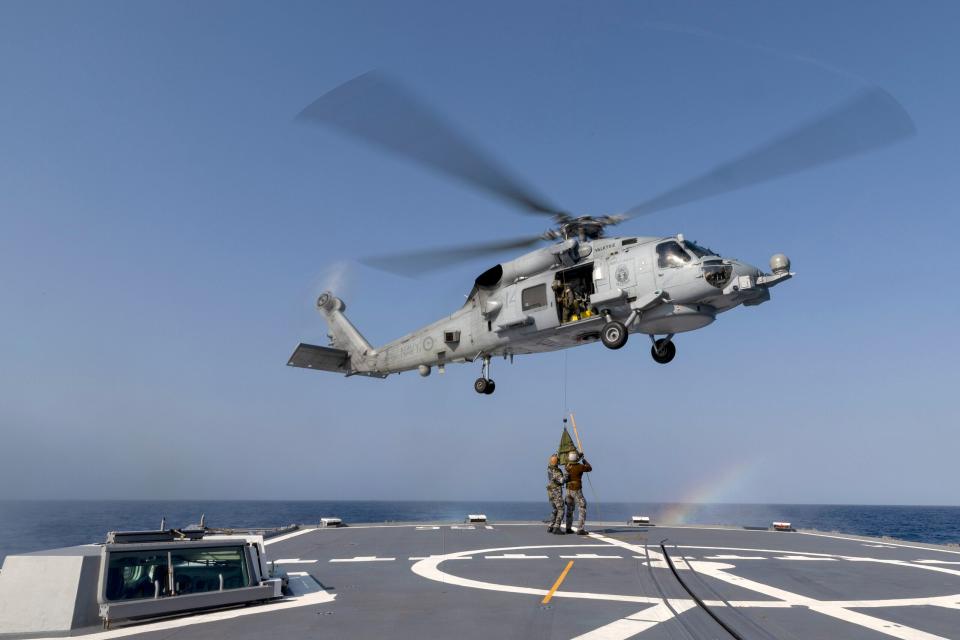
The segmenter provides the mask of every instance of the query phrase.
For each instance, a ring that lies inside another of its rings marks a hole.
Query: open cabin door
[[[559,324],[566,324],[579,321],[593,316],[595,312],[590,302],[590,297],[595,293],[594,266],[591,262],[557,272],[551,286],[553,298],[556,304],[556,319]]]

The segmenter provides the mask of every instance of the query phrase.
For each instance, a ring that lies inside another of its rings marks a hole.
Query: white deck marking
[[[549,590],[485,582],[462,577],[442,571],[437,567],[440,563],[470,555],[476,555],[517,550],[572,548],[588,547],[595,548],[601,545],[591,544],[572,544],[570,545],[541,545],[499,548],[477,549],[453,553],[420,561],[411,566],[412,572],[430,580],[469,588],[537,596],[541,598],[547,594]],[[592,600],[606,600],[647,604],[658,604],[662,602],[662,598],[614,594],[558,591],[553,594],[553,598],[564,597]]]
[[[340,563],[363,562],[382,562],[393,561],[396,559],[392,557],[384,557],[384,558],[373,556],[358,556],[351,558],[344,558],[330,559],[329,563]]]
[[[609,545],[616,546],[629,550],[639,555],[647,556],[652,560],[665,561],[662,553],[651,548],[645,548],[644,546],[632,544],[615,538],[611,538],[597,533],[589,533],[589,537],[603,542]]]
[[[885,544],[892,547],[903,548],[910,548],[936,552],[960,555],[960,551],[956,551],[902,543],[896,543],[890,542]],[[845,536],[830,534],[810,532],[796,532],[802,535],[806,535],[820,537],[824,537],[843,540],[859,542],[863,543],[863,539]]]
[[[616,555],[600,555],[592,553],[579,553],[572,555],[560,555],[559,557],[562,559],[622,559],[624,556]]]
[[[438,530],[441,528],[438,526],[417,526],[414,530],[421,531]]]
[[[939,636],[862,613],[847,609],[829,606],[809,606],[810,610],[876,631],[880,633],[905,640],[949,640],[941,636]]]
[[[251,615],[326,603],[334,601],[336,596],[321,589],[315,592],[270,603],[223,611],[193,615],[182,618],[138,625],[83,635],[84,640],[108,640],[160,631],[189,627],[206,623],[233,619]],[[34,640],[62,640],[62,637],[54,638],[37,638]]]
[[[268,539],[264,540],[264,545],[269,545],[308,533],[320,531],[316,528],[305,528],[293,532]]]
[[[724,555],[720,554],[722,555],[706,556],[703,558],[706,560],[764,560],[768,558],[765,556],[743,556],[734,554],[728,555]]]
[[[291,571],[286,573],[289,576],[304,577],[309,575],[309,573],[304,571]]]
[[[645,549],[643,546],[631,544],[615,538],[611,538],[597,533],[589,533],[590,538],[596,539],[604,542],[610,545],[621,547],[638,554],[647,554],[647,556],[637,555],[632,557],[641,560],[647,560],[641,564],[646,564],[653,568],[670,568],[662,553],[651,548]],[[681,571],[689,570],[690,569],[682,564],[676,564],[676,568]]]
[[[960,561],[949,561],[933,559],[920,559],[912,562],[924,564],[933,564],[956,565],[960,565]]]
[[[843,607],[840,602],[823,602],[745,578],[729,574],[722,570],[732,566],[711,562],[691,562],[692,568],[702,574],[707,575],[734,585],[776,598],[789,604],[805,606],[820,613],[888,635],[906,640],[946,640],[941,637],[903,625],[896,624]],[[610,538],[593,534],[592,537],[603,539],[611,544],[628,548],[635,546]],[[907,562],[889,561],[895,563],[910,566]],[[919,568],[940,569],[939,567],[922,566]],[[915,599],[929,601],[925,604],[933,604],[930,599]],[[945,597],[937,600],[946,601]],[[941,571],[951,571],[946,568]]]
[[[892,548],[890,549],[897,548],[893,546],[886,544],[873,544],[863,543],[862,546],[876,548]]]
[[[652,568],[665,569],[669,569],[669,565],[666,561],[656,560],[651,560],[647,561],[641,561],[640,565],[648,566]],[[684,571],[689,570],[689,567],[685,565],[679,563],[675,563],[675,568],[679,571]]]
[[[800,561],[836,561],[836,558],[828,557],[823,557],[799,555],[786,555],[782,556],[777,556],[773,558],[777,560]]]
[[[676,564],[678,569],[689,568],[709,577],[774,598],[773,600],[729,601],[729,606],[741,608],[776,608],[805,607],[812,611],[904,640],[946,640],[933,634],[862,613],[852,609],[912,606],[936,606],[960,610],[960,594],[930,597],[852,601],[822,601],[728,573],[736,566],[719,562],[693,560]],[[535,545],[463,551],[423,560],[414,564],[410,569],[417,575],[443,583],[479,589],[538,596],[546,595],[546,590],[472,580],[441,571],[438,564],[468,555],[525,550],[594,547],[598,545],[581,544],[577,545]],[[790,557],[882,563],[960,575],[958,570],[903,561],[819,553],[722,547],[682,546],[680,548],[775,553]],[[581,637],[596,640],[615,640],[639,633],[653,625],[634,624],[655,622],[640,612],[595,630]],[[597,593],[556,591],[554,597],[646,603],[653,605],[663,605],[662,598]],[[662,553],[621,540],[591,533],[590,538],[643,555],[633,557],[641,560],[648,556],[651,566],[667,566]],[[690,600],[670,600],[678,611],[694,606]],[[723,602],[708,600],[706,606],[723,606]],[[522,555],[504,553],[503,557]],[[643,611],[648,612],[656,608],[652,607]]]
[[[494,527],[490,525],[486,525],[485,528],[485,529],[489,530],[493,530],[494,528]]]
[[[485,559],[548,559],[550,556],[542,555],[527,555],[522,553],[520,554],[512,554],[492,555],[484,556]]]
[[[837,554],[814,552],[808,552],[792,550],[759,548],[727,547],[694,545],[678,545],[677,549],[694,549],[716,551],[723,551],[746,552],[775,554],[792,555],[794,554],[808,556],[835,557],[841,557]]]
[[[729,574],[717,567],[713,563],[703,562],[695,562],[693,568],[700,573],[742,588],[748,589],[796,605],[808,607],[810,610],[904,640],[947,640],[941,637],[910,627],[897,624],[843,607],[835,602],[825,602],[817,600],[745,578]]]
[[[576,637],[574,640],[624,640],[640,633],[660,623],[671,619],[675,617],[674,613],[665,603],[661,602],[631,615],[608,624]],[[671,600],[670,603],[679,614],[695,606],[693,602]]]
[[[475,526],[471,525],[452,525],[450,528],[454,530],[475,530]]]
[[[427,559],[443,557],[439,555],[432,555],[430,556],[423,556],[409,557],[408,560],[413,561],[427,560]],[[470,560],[474,559],[470,556],[465,557],[447,558],[447,560]]]
[[[317,562],[317,559],[312,559],[286,558],[271,561],[275,564],[312,564]]]

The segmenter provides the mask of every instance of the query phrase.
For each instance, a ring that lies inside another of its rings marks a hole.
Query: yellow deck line
[[[542,604],[548,604],[564,580],[575,561],[570,560],[557,579],[550,590],[542,600]]]

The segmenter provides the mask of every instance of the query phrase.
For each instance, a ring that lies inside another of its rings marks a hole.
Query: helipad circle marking
[[[439,566],[442,562],[475,555],[528,550],[563,549],[605,546],[594,544],[579,544],[575,545],[531,545],[461,551],[429,558],[415,563],[411,568],[414,573],[430,580],[472,588],[538,596],[545,596],[548,590],[489,582],[466,578],[442,571]],[[777,608],[795,606],[809,606],[831,608],[879,608],[909,606],[945,606],[955,609],[959,594],[913,598],[832,601],[815,599],[786,593],[778,600],[749,600],[729,601],[730,605],[739,608]],[[887,563],[927,570],[935,570],[960,576],[960,571],[933,566],[913,564],[909,562],[833,554],[762,549],[686,546],[680,548],[700,548],[820,556],[830,556],[836,559],[854,561]],[[663,599],[658,597],[582,592],[557,591],[553,597],[645,603],[650,604],[660,603]],[[708,575],[736,567],[725,563],[701,561],[690,561],[693,568]],[[707,606],[724,606],[724,602],[706,600]],[[689,600],[678,597],[678,601]]]

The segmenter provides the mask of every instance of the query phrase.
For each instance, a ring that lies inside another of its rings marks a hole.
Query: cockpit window
[[[685,245],[686,249],[693,253],[696,257],[701,258],[709,256],[715,256],[720,255],[710,249],[702,247],[691,241],[685,241]]]
[[[691,261],[690,255],[686,253],[680,245],[674,241],[670,241],[661,244],[657,246],[658,264],[659,268],[680,267]]]

